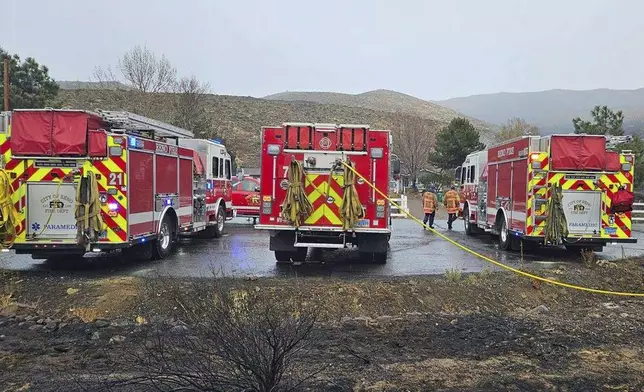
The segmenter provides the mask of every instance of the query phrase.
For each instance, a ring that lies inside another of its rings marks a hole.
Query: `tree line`
[[[176,69],[165,56],[158,56],[145,47],[137,46],[124,53],[115,64],[105,67],[97,66],[92,79],[107,98],[107,103],[112,109],[129,110],[150,117],[155,111],[155,105],[161,97],[166,101],[171,92],[171,108],[164,108],[166,120],[174,125],[191,130],[199,137],[218,137],[225,140],[225,135],[219,135],[210,122],[207,110],[207,96],[210,92],[210,84],[199,81],[194,75],[187,77],[179,77]],[[452,181],[453,169],[460,165],[468,154],[486,147],[481,143],[479,130],[466,118],[456,117],[438,130],[435,121],[397,113],[391,126],[394,131],[394,151],[401,161],[403,172],[415,187],[419,180],[425,184],[446,185]],[[0,59],[8,58],[10,65],[10,101],[12,109],[26,108],[59,107],[63,104],[57,98],[60,86],[49,75],[49,69],[31,57],[22,60],[17,54],[11,55],[0,47]],[[592,121],[587,121],[577,117],[572,120],[575,133],[619,136],[624,135],[623,125],[624,116],[622,111],[614,111],[606,106],[597,106],[591,110]],[[526,135],[540,135],[539,129],[521,118],[511,118],[493,134],[492,140],[494,144]],[[631,150],[639,157],[644,157],[644,141],[637,135],[632,140],[617,146],[617,150]],[[644,159],[636,159],[636,187],[644,183]],[[0,83],[0,97],[4,93],[2,83]],[[0,66],[0,81],[4,75]]]

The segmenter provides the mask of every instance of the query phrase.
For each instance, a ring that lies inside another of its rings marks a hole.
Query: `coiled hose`
[[[16,227],[19,223],[19,216],[11,197],[14,192],[9,175],[4,169],[0,169],[0,247],[4,249],[10,248],[14,243],[16,236]]]
[[[77,229],[77,240],[80,245],[84,245],[88,242],[96,242],[106,228],[101,215],[101,204],[99,196],[98,185],[95,174],[90,171],[78,181],[75,200],[76,204],[75,214]]]
[[[304,190],[303,181],[305,174],[302,165],[299,161],[292,159],[288,169],[287,177],[288,185],[287,193],[281,207],[281,217],[292,225],[299,229],[301,224],[301,220],[306,219],[313,212],[313,207],[306,195]]]
[[[547,211],[546,222],[544,233],[544,244],[552,243],[553,244],[562,244],[562,240],[568,236],[567,220],[563,208],[563,200],[562,189],[560,185],[556,184],[551,188],[551,196]]]
[[[343,229],[346,230],[353,229],[360,220],[364,218],[365,214],[362,204],[360,201],[358,193],[354,183],[355,179],[355,174],[349,167],[353,168],[353,163],[349,160],[347,160],[343,170],[344,179],[342,203],[340,210],[340,212],[343,222]]]

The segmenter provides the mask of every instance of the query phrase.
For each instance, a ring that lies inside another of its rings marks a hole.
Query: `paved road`
[[[457,248],[429,232],[425,231],[410,219],[394,219],[394,230],[390,243],[387,265],[377,265],[361,262],[356,252],[350,250],[326,251],[321,254],[309,253],[307,263],[290,267],[277,267],[272,254],[268,249],[267,233],[255,230],[244,220],[237,220],[227,225],[227,234],[222,238],[215,240],[184,239],[169,258],[159,262],[123,260],[118,253],[98,257],[94,255],[87,257],[82,265],[62,267],[43,260],[32,260],[30,256],[16,255],[11,252],[0,254],[0,268],[38,272],[96,276],[120,274],[139,276],[160,274],[168,276],[208,277],[214,274],[229,276],[285,276],[289,275],[310,276],[360,277],[371,276],[397,276],[442,274],[448,269],[459,269],[465,272],[475,272],[487,268],[491,268],[489,264]],[[453,231],[448,232],[444,229],[445,223],[439,223],[439,230],[446,232],[449,237],[491,258],[513,265],[536,263],[542,264],[568,262],[574,262],[579,256],[570,254],[562,249],[541,249],[533,253],[525,254],[522,261],[519,253],[501,251],[491,236],[483,235],[474,238],[464,235],[461,221],[455,223]],[[631,256],[644,254],[644,235],[638,231],[639,243],[609,246],[599,256],[606,259],[620,259],[622,255]]]

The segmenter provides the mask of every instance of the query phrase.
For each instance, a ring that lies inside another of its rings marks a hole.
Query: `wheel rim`
[[[470,221],[469,209],[468,211],[467,208],[464,212],[464,227],[466,231],[469,229]]]
[[[508,236],[507,226],[505,222],[506,221],[503,221],[501,229],[500,238],[501,236],[501,240],[504,244],[507,240]]]
[[[225,222],[223,211],[220,209],[217,216],[217,227],[220,232],[223,230],[224,224],[224,220]]]
[[[169,247],[170,241],[170,232],[167,224],[165,222],[161,227],[159,234],[159,239],[161,246],[162,249],[166,249]]]

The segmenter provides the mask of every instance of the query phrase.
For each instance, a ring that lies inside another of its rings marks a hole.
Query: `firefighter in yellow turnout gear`
[[[428,225],[429,227],[433,229],[433,225],[437,207],[438,207],[438,201],[435,192],[435,188],[429,188],[423,195],[423,206],[424,216],[423,223]]]
[[[460,201],[459,193],[455,191],[455,186],[452,185],[449,191],[444,194],[443,203],[447,210],[448,214],[448,219],[447,223],[448,225],[448,229],[451,230],[452,228],[452,223],[457,219],[457,215],[459,211]]]

